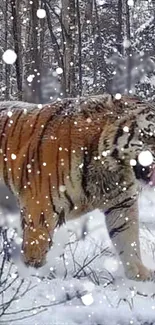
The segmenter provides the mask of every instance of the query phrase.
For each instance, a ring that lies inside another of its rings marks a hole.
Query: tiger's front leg
[[[139,231],[138,208],[138,201],[129,197],[129,199],[126,199],[117,205],[113,206],[105,212],[106,218],[106,223],[109,235],[118,254],[123,264],[126,276],[131,279],[142,281],[155,279],[155,273],[144,266],[141,258],[139,236]]]
[[[27,195],[21,203],[22,208],[21,211],[21,218],[23,233],[22,253],[25,264],[35,267],[40,267],[44,265],[46,260],[46,255],[50,248],[52,244],[52,237],[54,230],[56,221],[54,217],[54,213],[49,205],[45,203],[46,201],[43,196],[38,198],[33,198]]]

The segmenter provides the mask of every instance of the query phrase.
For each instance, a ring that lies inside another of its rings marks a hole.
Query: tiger
[[[136,97],[123,95],[119,98],[110,94],[103,94],[76,98],[58,99],[53,103],[41,105],[18,102],[0,102],[0,181],[5,183],[11,190],[17,198],[21,214],[21,223],[23,238],[21,254],[25,265],[37,268],[42,267],[46,262],[47,253],[53,243],[53,236],[55,229],[67,221],[78,217],[95,209],[99,209],[105,216],[106,226],[111,240],[123,266],[127,278],[142,281],[155,280],[155,271],[147,268],[142,262],[139,237],[139,222],[138,199],[141,190],[139,184],[155,185],[154,177],[155,139],[155,104],[143,101]],[[144,167],[139,162],[139,154],[147,149],[151,153],[153,160],[149,166]]]

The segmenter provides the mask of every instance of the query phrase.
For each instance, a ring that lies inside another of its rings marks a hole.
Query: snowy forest
[[[58,98],[74,97],[104,93],[138,95],[138,98],[155,101],[155,0],[0,0],[0,101],[10,101],[17,100],[25,102],[40,104],[49,103]],[[43,271],[27,268],[16,258],[22,239],[19,221],[19,212],[14,198],[9,191],[0,184],[0,325],[111,325],[155,325],[155,283],[140,283],[124,278],[122,265],[118,260],[107,233],[103,215],[96,210],[90,215],[83,216],[81,220],[69,222],[55,233],[54,248],[48,258],[46,269]],[[143,261],[152,269],[155,262],[155,200],[153,190],[146,190],[141,196],[139,201],[140,211],[140,239],[143,250]],[[16,60],[11,64],[7,62],[8,58],[4,54],[16,53]],[[10,259],[13,248],[15,250],[14,259]],[[83,230],[87,235],[82,240]]]
[[[113,93],[118,92],[136,92],[139,96],[154,99],[154,67],[155,4],[154,0],[93,0],[87,1],[73,0],[52,1],[48,0],[36,1],[12,0],[10,1],[1,1],[0,8],[1,41],[0,52],[1,57],[6,49],[14,49],[17,55],[17,60],[14,66],[7,65],[2,59],[0,63],[0,73],[1,99],[16,99],[39,103],[49,102],[59,95],[64,97],[107,92]],[[36,14],[38,8],[44,8],[47,16],[42,19],[38,18]]]

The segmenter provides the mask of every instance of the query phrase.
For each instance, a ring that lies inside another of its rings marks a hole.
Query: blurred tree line
[[[155,0],[31,0],[0,0],[0,99],[15,99],[31,101],[38,103],[51,102],[56,96],[75,96],[90,93],[116,92],[127,93],[137,92],[140,96],[154,99],[155,71]],[[14,49],[17,55],[17,60],[12,66],[4,63],[1,56],[7,49]],[[36,13],[38,8],[43,8],[46,12],[46,17],[42,19],[38,18]]]

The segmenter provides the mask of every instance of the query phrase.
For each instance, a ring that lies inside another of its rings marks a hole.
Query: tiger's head
[[[136,118],[137,125],[138,131],[138,138],[140,143],[142,143],[142,150],[139,154],[137,158],[137,162],[135,166],[133,167],[135,172],[136,177],[137,179],[141,179],[152,186],[155,186],[155,105],[148,103],[147,107],[144,108],[138,112],[137,111]]]
[[[130,164],[134,171],[137,179],[151,184],[155,187],[155,105],[148,103],[138,102],[137,106],[134,106],[135,109],[129,110],[121,119],[120,115],[115,122],[115,133],[113,139],[113,143],[111,143],[111,155],[115,160],[120,161],[124,164]]]

